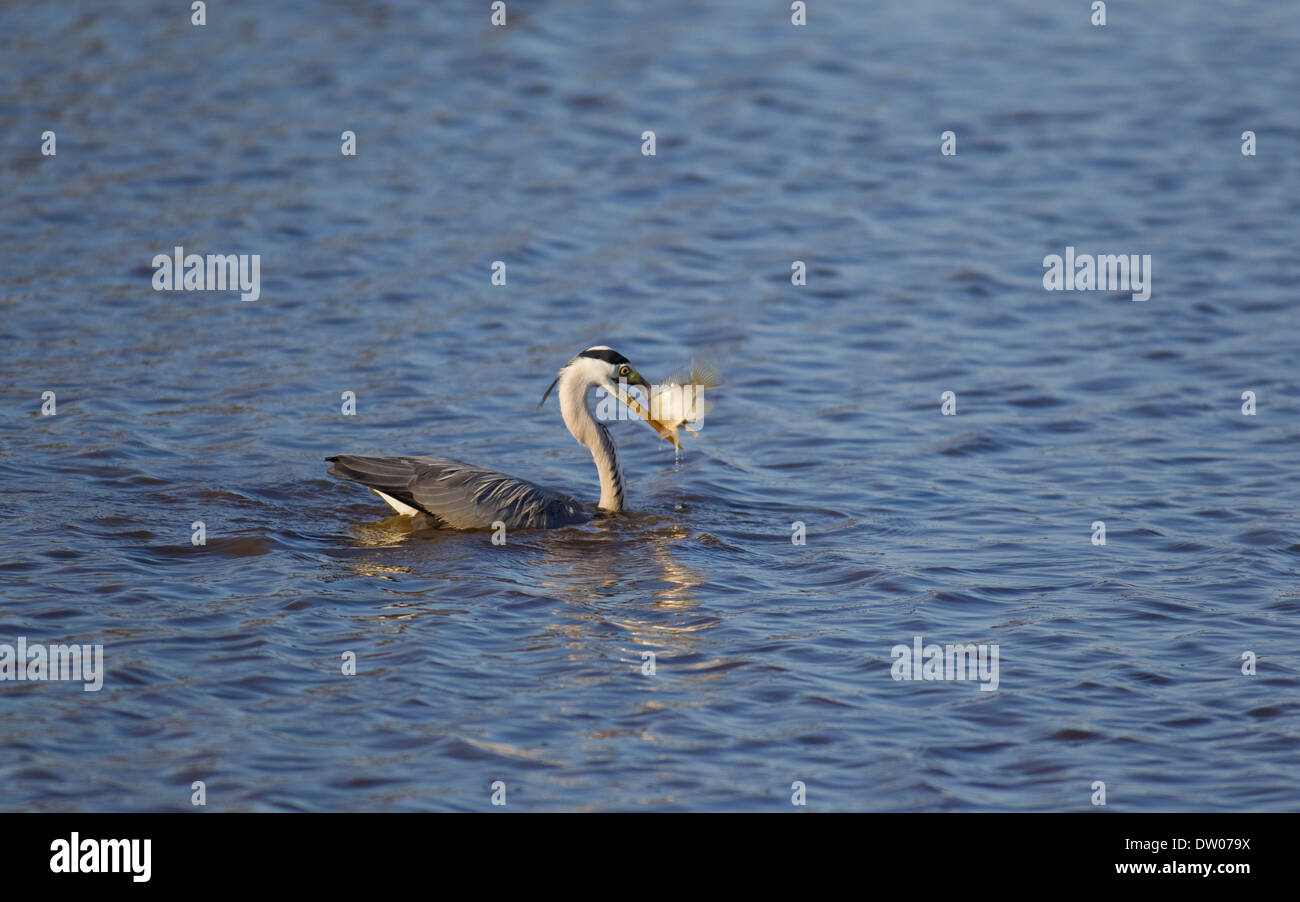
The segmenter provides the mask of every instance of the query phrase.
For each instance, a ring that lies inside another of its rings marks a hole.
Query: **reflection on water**
[[[634,646],[626,650],[630,660],[640,665],[643,650],[663,657],[691,654],[697,644],[692,635],[717,624],[718,620],[692,615],[697,605],[693,592],[706,581],[701,573],[676,559],[674,551],[693,537],[689,528],[670,519],[644,514],[601,515],[583,525],[550,531],[526,530],[507,534],[502,544],[494,544],[490,530],[467,533],[418,527],[410,517],[395,516],[353,526],[351,532],[356,545],[367,550],[366,556],[348,558],[344,565],[352,577],[395,581],[417,573],[435,586],[421,599],[392,601],[374,612],[382,620],[405,620],[422,616],[455,613],[438,603],[437,582],[462,583],[472,575],[465,568],[480,567],[486,554],[496,553],[511,561],[510,571],[530,573],[529,590],[558,602],[553,615],[540,636],[551,642],[585,638],[591,630],[598,632],[615,625]],[[607,602],[627,597],[629,590],[650,601],[654,618],[636,617]],[[422,567],[391,563],[390,549],[417,542]]]

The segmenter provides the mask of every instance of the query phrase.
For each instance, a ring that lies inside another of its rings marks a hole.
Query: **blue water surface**
[[[805,783],[808,810],[1091,810],[1099,780],[1111,811],[1299,809],[1300,397],[1297,234],[1300,8],[1291,2],[1113,2],[1104,28],[1078,2],[811,3],[806,27],[791,25],[789,3],[510,2],[507,27],[492,27],[489,4],[222,2],[195,28],[187,4],[158,2],[4,4],[0,25],[0,642],[102,644],[106,675],[98,693],[67,682],[0,682],[0,808],[11,810],[191,810],[192,782],[205,781],[208,810],[491,810],[492,783],[505,783],[508,810],[791,810],[792,783]],[[326,476],[327,454],[441,454],[478,462],[596,501],[595,468],[540,394],[569,357],[593,344],[613,345],[653,378],[696,358],[713,361],[728,382],[680,459],[643,424],[612,423],[630,483],[630,512],[554,533],[413,532],[362,489]],[[153,291],[151,259],[172,249],[261,256],[261,294]],[[1122,291],[1045,292],[1043,257],[1077,252],[1151,255],[1153,292],[1144,304]],[[891,648],[923,642],[998,645],[999,683],[893,680]],[[44,131],[57,133],[57,156],[40,155]],[[339,152],[345,129],[356,133],[357,156]]]

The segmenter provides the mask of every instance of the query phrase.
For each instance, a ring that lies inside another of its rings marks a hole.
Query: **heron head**
[[[622,386],[640,386],[648,390],[648,383],[631,365],[627,358],[607,346],[594,346],[583,351],[576,356],[563,368],[547,390],[539,404],[543,403],[561,379],[577,379],[589,387],[600,387],[614,397],[624,401],[626,394]]]
[[[591,374],[590,381],[614,394],[619,384],[624,383],[629,386],[637,386],[648,387],[647,382],[631,365],[627,358],[606,346],[596,346],[583,351],[573,360]]]

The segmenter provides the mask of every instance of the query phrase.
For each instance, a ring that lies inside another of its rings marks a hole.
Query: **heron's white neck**
[[[586,391],[596,383],[579,366],[569,366],[560,376],[557,393],[563,418],[567,427],[573,436],[590,450],[598,471],[601,491],[598,507],[611,511],[618,511],[623,508],[625,497],[623,474],[615,444],[607,428],[592,417],[586,405]]]

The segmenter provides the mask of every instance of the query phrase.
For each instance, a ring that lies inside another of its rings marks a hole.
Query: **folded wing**
[[[366,486],[401,503],[431,516],[441,525],[457,529],[491,528],[499,520],[509,528],[554,528],[589,519],[580,504],[565,495],[524,480],[453,459],[427,456],[411,457],[371,457],[345,454],[329,457],[331,474]]]

